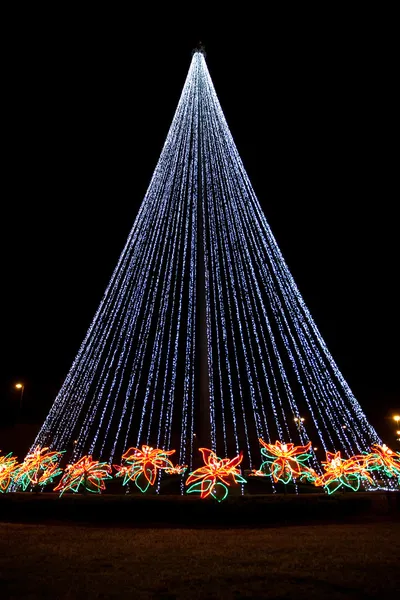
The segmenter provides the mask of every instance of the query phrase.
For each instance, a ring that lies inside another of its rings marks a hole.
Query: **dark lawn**
[[[387,600],[396,596],[400,588],[400,523],[382,522],[373,524],[293,526],[257,529],[137,529],[66,525],[0,524],[0,599],[5,600],[16,598],[82,599],[101,598],[180,598],[269,598],[298,600],[320,598],[331,600],[350,598]]]

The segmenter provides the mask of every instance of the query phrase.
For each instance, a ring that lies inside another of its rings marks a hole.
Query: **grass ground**
[[[294,524],[298,525],[325,522],[359,522],[366,519],[373,520],[382,515],[394,520],[400,518],[400,493],[373,492],[341,493],[329,495],[325,493],[315,494],[298,494],[240,495],[240,490],[236,490],[237,496],[232,492],[224,502],[218,503],[212,499],[202,500],[198,495],[124,494],[65,494],[60,499],[56,493],[31,493],[23,492],[0,494],[0,518],[2,522],[29,523],[44,523],[59,522],[82,524],[101,524],[106,522],[110,525],[143,526],[152,527],[159,524],[193,528],[214,525],[227,528],[240,525],[250,528],[262,525]]]
[[[15,598],[65,600],[120,598],[149,599],[171,599],[214,598],[218,599],[263,598],[307,600],[320,599],[339,600],[351,598],[384,600],[396,597],[400,584],[400,522],[381,522],[364,524],[293,526],[258,529],[144,529],[70,525],[0,524],[0,599],[7,600]]]

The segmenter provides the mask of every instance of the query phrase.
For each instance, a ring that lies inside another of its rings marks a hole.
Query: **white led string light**
[[[205,419],[212,450],[227,457],[244,450],[247,468],[260,458],[258,437],[274,443],[276,439],[304,444],[309,440],[329,451],[341,450],[345,456],[368,450],[371,444],[381,440],[370,424],[330,354],[289,271],[251,185],[225,119],[202,52],[195,52],[163,149],[138,214],[97,311],[68,374],[32,447],[40,445],[62,450],[69,447],[75,460],[88,453],[107,461],[117,460],[130,445],[147,444],[167,449],[177,448],[177,460],[192,470],[195,432],[202,432],[198,419],[199,330],[206,339],[209,402]],[[198,317],[199,299],[204,302],[205,324]],[[198,290],[199,275],[204,272],[204,289]],[[321,471],[314,452],[312,462]],[[157,491],[162,482],[158,476]]]

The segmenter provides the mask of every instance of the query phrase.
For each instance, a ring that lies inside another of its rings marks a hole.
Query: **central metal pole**
[[[199,402],[198,423],[199,427],[196,433],[197,440],[197,447],[205,447],[210,448],[211,442],[210,407],[210,402],[208,352],[207,316],[206,303],[206,259],[205,246],[207,242],[206,233],[204,225],[207,217],[206,196],[204,186],[205,177],[204,176],[202,126],[202,115],[201,98],[200,79],[198,79],[198,159],[198,252],[198,290],[197,288],[199,333],[198,340],[199,362]]]

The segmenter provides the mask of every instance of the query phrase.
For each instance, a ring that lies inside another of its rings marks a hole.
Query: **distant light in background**
[[[22,402],[24,390],[24,384],[19,382],[15,384],[15,388],[19,390],[20,390],[20,399],[19,403],[20,407],[20,412],[22,408]]]

